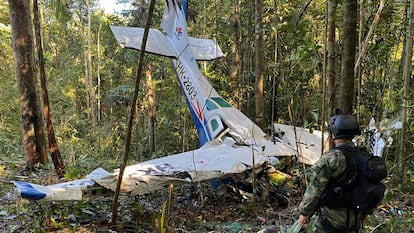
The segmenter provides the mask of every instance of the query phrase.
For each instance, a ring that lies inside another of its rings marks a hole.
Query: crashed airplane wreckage
[[[121,193],[128,195],[140,195],[161,189],[171,184],[182,184],[223,178],[244,173],[253,169],[263,169],[274,158],[282,156],[296,156],[299,162],[312,165],[321,155],[321,135],[312,134],[301,128],[295,128],[297,133],[293,133],[293,127],[281,125],[275,125],[276,129],[286,132],[282,138],[267,135],[253,122],[246,116],[223,99],[211,85],[198,69],[197,61],[212,60],[223,56],[222,52],[213,40],[193,38],[188,36],[186,18],[180,5],[175,0],[167,0],[161,26],[165,33],[150,28],[145,52],[171,58],[180,85],[195,124],[199,138],[201,147],[195,150],[154,159],[126,167],[121,184]],[[87,200],[111,194],[116,188],[119,171],[111,173],[106,171],[101,167],[88,174],[87,178],[73,181],[46,186],[20,181],[14,181],[15,185],[22,198],[31,200],[52,201],[77,200]],[[131,49],[140,50],[144,29],[140,28],[111,26],[111,30],[119,44],[123,47]]]

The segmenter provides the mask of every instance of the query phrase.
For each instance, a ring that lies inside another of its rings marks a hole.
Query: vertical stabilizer
[[[181,5],[176,2],[177,1],[171,0],[167,0],[167,4],[164,11],[163,18],[161,23],[161,27],[167,35],[167,36],[171,41],[175,48],[177,53],[177,57],[181,55],[186,48],[189,47],[189,38],[187,30],[187,22],[185,17],[181,9]]]

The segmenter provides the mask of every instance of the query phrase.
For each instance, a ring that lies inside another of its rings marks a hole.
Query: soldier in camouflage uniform
[[[313,167],[313,174],[306,190],[302,201],[299,206],[300,216],[299,221],[303,228],[306,228],[312,215],[316,214],[315,228],[314,232],[321,233],[330,233],[355,232],[356,226],[355,221],[362,222],[357,220],[363,216],[355,216],[356,213],[346,208],[332,208],[321,204],[321,198],[329,182],[333,180],[345,171],[347,164],[345,155],[341,150],[334,148],[323,154]],[[353,147],[355,146],[352,141],[353,137],[360,134],[360,126],[353,116],[346,114],[338,114],[331,118],[329,126],[331,137],[336,147],[346,145]]]

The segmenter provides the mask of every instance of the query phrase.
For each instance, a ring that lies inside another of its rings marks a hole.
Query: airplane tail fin
[[[166,34],[168,38],[177,50],[177,57],[181,55],[187,47],[190,47],[192,52],[194,56],[197,61],[206,61],[214,59],[225,56],[221,50],[215,41],[210,39],[203,39],[190,37],[188,34],[188,29],[186,17],[187,11],[187,5],[186,1],[180,1],[181,5],[174,0],[167,0],[167,3],[164,12],[161,24],[161,27]]]
[[[182,9],[183,12],[187,21],[188,21],[188,0],[180,0],[181,5]]]
[[[183,11],[181,5],[174,0],[167,0],[167,4],[164,10],[163,19],[162,17],[161,27],[167,35],[167,36],[175,46],[176,52],[178,56],[189,46],[189,40],[187,22]]]

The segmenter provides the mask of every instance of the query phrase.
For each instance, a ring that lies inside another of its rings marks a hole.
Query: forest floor
[[[298,216],[297,207],[301,199],[301,190],[298,184],[285,185],[277,187],[264,184],[265,180],[259,177],[256,197],[253,203],[251,188],[242,183],[235,187],[231,185],[222,185],[218,188],[213,188],[209,182],[204,183],[176,186],[171,193],[168,188],[150,194],[139,196],[121,196],[119,202],[117,224],[112,226],[112,197],[98,199],[91,201],[37,202],[21,200],[14,189],[13,180],[27,180],[29,176],[21,175],[25,172],[7,171],[0,171],[1,178],[0,187],[0,232],[131,232],[200,232],[223,233],[260,232],[287,232],[285,227],[294,223]],[[374,215],[370,216],[366,225],[366,232],[400,232],[414,233],[414,195],[395,191],[392,198],[381,205]],[[58,181],[51,170],[38,170],[30,175],[30,182],[43,184],[54,183]],[[264,192],[262,187],[272,187]]]

